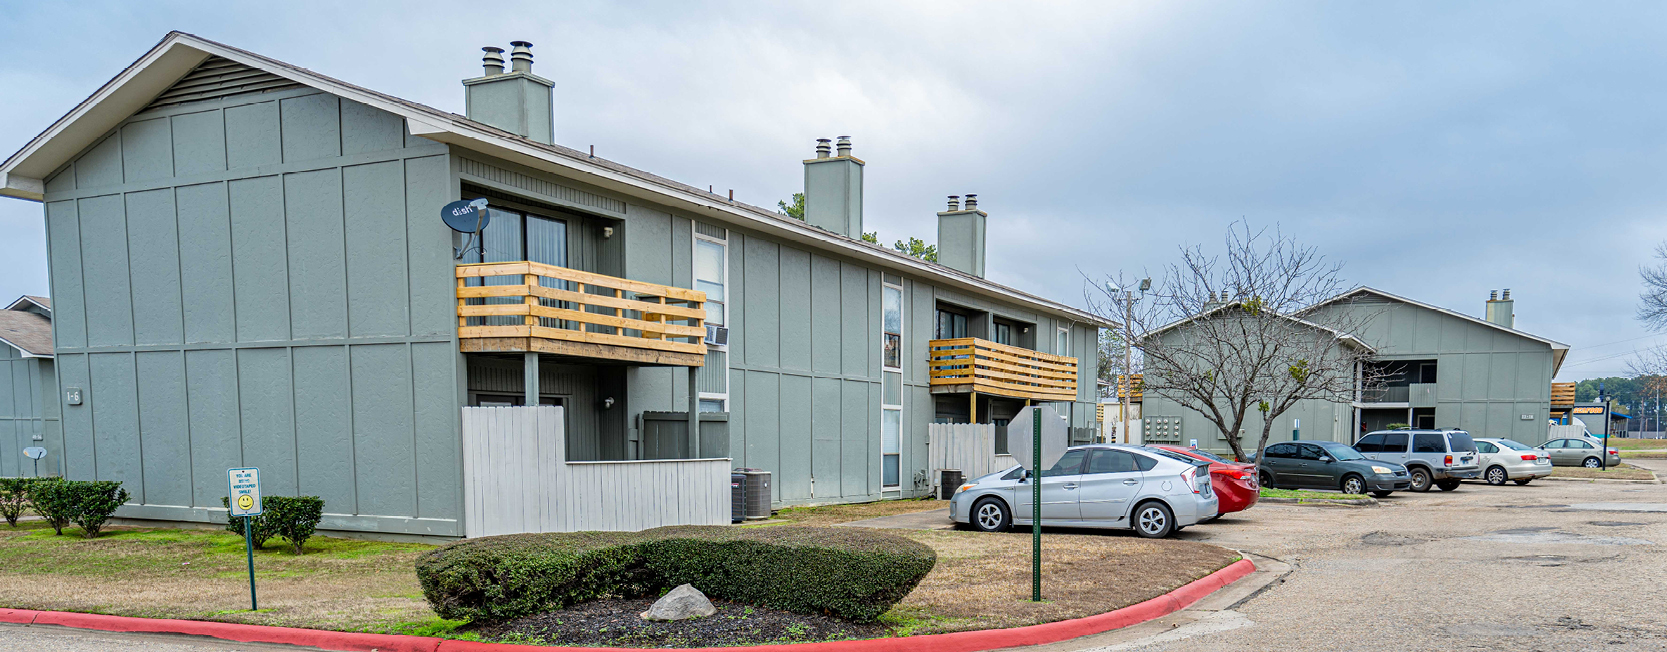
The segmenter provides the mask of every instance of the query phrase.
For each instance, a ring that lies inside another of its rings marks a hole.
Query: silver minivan
[[[1216,515],[1219,505],[1212,486],[1208,462],[1164,450],[1131,445],[1101,444],[1069,448],[1057,464],[1041,473],[1041,498],[1042,524],[1046,526],[1109,528],[1132,528],[1142,537],[1161,538]],[[969,481],[957,489],[950,501],[951,519],[981,531],[1003,531],[1015,525],[1029,525],[1032,521],[1033,476],[1017,466]]]
[[[1457,489],[1462,479],[1474,479],[1481,476],[1478,450],[1471,436],[1464,430],[1407,429],[1373,432],[1357,441],[1354,447],[1369,459],[1399,463],[1406,466],[1411,478],[1411,491],[1427,492],[1433,485],[1447,492]]]

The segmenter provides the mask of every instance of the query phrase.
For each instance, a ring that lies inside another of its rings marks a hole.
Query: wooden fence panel
[[[474,537],[525,532],[601,530],[632,531],[671,525],[718,525],[730,523],[729,478],[731,462],[728,458],[637,461],[575,462],[566,461],[562,407],[551,406],[528,407],[462,408],[465,486],[465,536]]]
[[[939,495],[942,469],[959,469],[967,480],[1011,467],[1017,463],[1010,455],[996,455],[995,450],[996,427],[992,424],[929,424],[928,456],[930,481],[934,495]]]

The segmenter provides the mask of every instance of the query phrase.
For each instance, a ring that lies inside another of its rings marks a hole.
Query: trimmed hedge
[[[105,522],[122,504],[126,503],[130,496],[126,490],[121,488],[122,481],[67,481],[62,483],[71,495],[75,505],[70,519],[82,529],[85,538],[96,538]]]
[[[710,597],[807,614],[827,614],[858,622],[872,622],[911,591],[935,565],[936,555],[928,546],[900,536],[855,528],[678,526],[633,533],[593,532],[506,535],[461,541],[424,554],[415,562],[418,576],[431,607],[443,618],[489,623],[535,614],[606,596],[641,597],[688,582]]]
[[[35,479],[31,477],[23,477],[11,478],[0,478],[0,514],[9,526],[15,527],[28,502],[28,492]]]
[[[56,535],[62,535],[62,531],[73,519],[77,508],[76,497],[70,489],[71,481],[54,477],[38,478],[29,488],[28,496],[31,507],[54,529]]]
[[[227,520],[226,531],[231,532],[242,538],[251,539],[253,549],[261,549],[267,540],[271,538],[274,534],[270,525],[270,520],[266,513],[254,516],[246,532],[245,523],[245,517],[233,515],[230,510],[229,497],[222,496],[222,504],[227,510]]]

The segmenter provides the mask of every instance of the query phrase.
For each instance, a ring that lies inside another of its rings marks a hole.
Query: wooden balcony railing
[[[1077,394],[1078,360],[1072,357],[1047,354],[976,338],[932,339],[929,344],[930,385],[934,392],[975,392],[1015,398],[1054,401],[1076,400]]]
[[[466,352],[538,352],[649,365],[702,366],[705,357],[704,292],[631,280],[532,262],[520,261],[463,265],[456,268],[460,348]]]

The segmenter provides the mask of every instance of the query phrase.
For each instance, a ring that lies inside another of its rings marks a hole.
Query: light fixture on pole
[[[1132,356],[1132,305],[1135,299],[1134,292],[1125,290],[1109,280],[1105,283],[1105,290],[1115,301],[1120,295],[1123,299],[1125,309],[1123,319],[1125,356],[1122,377],[1116,386],[1119,395],[1120,419],[1121,423],[1120,436],[1124,444],[1132,443],[1129,437],[1129,416],[1133,391]],[[1143,293],[1151,289],[1151,278],[1146,278],[1139,281],[1139,291]]]

